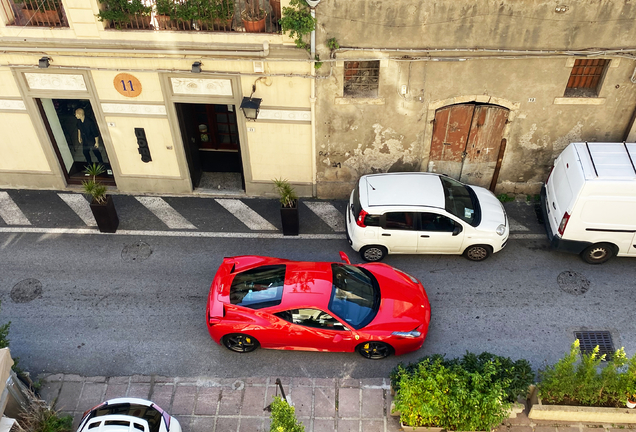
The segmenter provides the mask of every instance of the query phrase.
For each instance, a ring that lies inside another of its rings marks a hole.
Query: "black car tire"
[[[371,341],[369,342],[363,343],[357,346],[356,350],[359,354],[368,359],[374,360],[378,360],[383,359],[389,356],[393,353],[393,348],[388,344],[383,342],[375,341]]]
[[[387,254],[387,250],[385,247],[377,245],[367,245],[360,249],[360,255],[363,260],[369,262],[374,262],[381,261]]]
[[[234,352],[241,353],[248,353],[253,351],[257,349],[260,345],[257,339],[251,336],[245,334],[237,333],[234,333],[223,336],[222,341],[223,345],[228,349]]]
[[[607,243],[598,243],[590,246],[583,251],[580,256],[586,262],[590,264],[601,264],[606,262],[615,256],[616,252],[614,245]]]
[[[463,252],[464,257],[472,261],[482,261],[488,258],[492,253],[492,248],[487,245],[472,245],[465,249],[464,254]]]

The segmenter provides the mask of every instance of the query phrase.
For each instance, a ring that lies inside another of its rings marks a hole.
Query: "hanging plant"
[[[309,7],[305,0],[290,0],[290,7],[283,7],[282,17],[279,21],[282,31],[289,32],[290,37],[294,38],[294,41],[297,47],[309,50],[310,46],[303,39],[304,36],[308,35],[315,29],[316,23],[316,19],[311,16]]]

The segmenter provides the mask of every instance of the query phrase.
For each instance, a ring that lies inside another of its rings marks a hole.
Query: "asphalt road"
[[[182,238],[18,233],[0,233],[0,322],[11,321],[10,346],[21,367],[35,375],[42,373],[75,373],[88,376],[105,375],[157,374],[167,376],[203,376],[226,377],[242,376],[385,377],[396,363],[414,361],[424,355],[438,353],[453,357],[483,351],[530,360],[535,368],[557,360],[568,350],[575,330],[610,330],[616,347],[624,346],[630,355],[636,352],[636,325],[633,319],[636,287],[636,270],[634,259],[617,259],[600,266],[588,266],[576,256],[549,250],[546,239],[511,240],[505,250],[478,264],[457,256],[390,256],[384,261],[418,277],[427,289],[431,301],[432,319],[428,337],[421,351],[380,361],[369,361],[356,354],[297,352],[261,350],[248,354],[235,354],[217,345],[209,337],[205,323],[206,297],[214,274],[224,255],[259,254],[291,259],[337,261],[339,249],[347,252],[354,262],[361,261],[344,240]],[[590,283],[586,293],[575,293],[574,286],[585,292],[585,283],[560,286],[557,279],[563,271],[577,272],[564,280],[574,282],[577,274]],[[16,285],[26,279],[35,279],[43,285],[41,295],[29,301],[28,295],[35,285]],[[152,252],[145,260],[143,253]]]

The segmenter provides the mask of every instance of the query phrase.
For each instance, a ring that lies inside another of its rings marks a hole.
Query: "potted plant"
[[[84,191],[91,199],[90,207],[98,226],[100,232],[115,233],[118,226],[119,222],[114,203],[111,196],[106,194],[106,186],[100,183],[97,179],[98,176],[105,172],[105,168],[103,164],[94,163],[85,167],[85,173],[91,177],[90,179],[82,182]]]
[[[46,25],[54,25],[61,24],[61,20],[59,14],[60,7],[59,0],[48,0],[50,1],[38,2],[25,2],[22,6],[22,12],[28,21],[34,23]]]
[[[99,0],[105,6],[97,15],[100,21],[108,21],[111,27],[118,28],[141,28],[143,29],[150,28],[150,23],[152,7],[144,5],[143,0]]]
[[[283,235],[298,235],[299,231],[298,202],[298,198],[293,188],[286,179],[273,179],[276,191],[279,194],[281,207],[280,208],[283,231]]]
[[[157,24],[159,29],[168,29],[172,27],[171,22],[175,17],[175,11],[176,7],[174,1],[175,0],[156,0],[155,7],[156,5],[156,16]]]
[[[291,0],[289,4],[291,7],[284,7],[282,13],[282,18],[280,21],[282,31],[289,32],[290,37],[294,38],[295,43],[297,47],[309,50],[310,46],[303,39],[304,35],[308,35],[315,29],[316,19],[311,16],[310,10],[305,0]]]
[[[234,17],[234,0],[214,0],[210,5],[210,9],[211,17],[213,20],[213,25],[215,30],[223,30],[227,31],[231,30]]]
[[[177,3],[176,7],[175,16],[178,23],[185,29],[191,29],[193,20],[195,20],[199,18],[198,0],[185,0],[185,1]]]
[[[279,396],[275,396],[274,400],[270,406],[271,408],[271,422],[269,430],[274,431],[297,432],[304,432],[305,430],[304,425],[296,419],[295,408],[289,404]]]
[[[265,32],[265,25],[266,11],[260,7],[260,0],[245,0],[246,8],[241,12],[241,17],[246,32]]]
[[[629,392],[626,403],[627,408],[634,409],[632,408],[636,408],[636,391],[633,391],[633,390]]]

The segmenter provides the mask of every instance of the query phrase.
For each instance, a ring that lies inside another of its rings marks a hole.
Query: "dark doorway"
[[[86,166],[93,163],[100,163],[104,165],[106,171],[100,177],[103,184],[110,185],[115,185],[112,169],[90,101],[82,99],[47,99],[43,98],[36,100],[46,128],[66,178],[68,184],[80,184],[86,177],[85,170]]]
[[[240,178],[240,185],[244,190],[244,183],[236,112],[235,105],[219,104],[195,104],[175,103],[183,141],[185,146],[193,187],[202,187],[202,177],[205,181],[206,173],[237,173]]]

